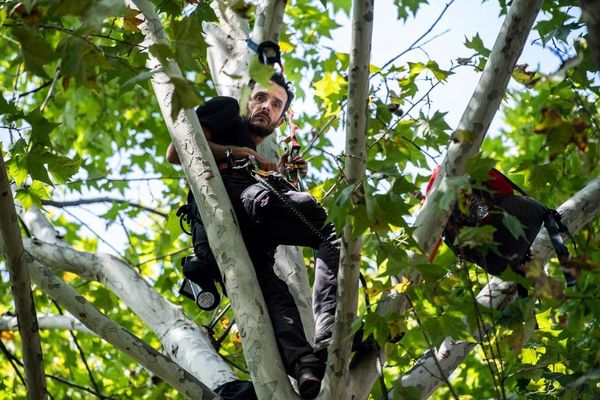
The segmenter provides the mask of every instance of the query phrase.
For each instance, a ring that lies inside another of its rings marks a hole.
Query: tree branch
[[[107,197],[99,197],[95,198],[83,199],[76,200],[64,201],[46,200],[42,200],[42,205],[46,205],[61,208],[84,205],[88,204],[103,203],[110,203],[125,204],[135,208],[138,208],[160,216],[166,218],[168,214],[152,208],[133,202],[123,199],[119,199]]]
[[[107,317],[87,301],[74,289],[56,276],[46,267],[32,257],[28,255],[28,263],[33,281],[49,296],[58,302],[90,329],[97,333],[101,337],[164,380],[189,399],[214,399],[219,398],[209,388],[183,368]]]
[[[95,335],[95,332],[91,331],[77,319],[70,315],[38,315],[37,317],[39,329],[52,330],[72,330],[93,335]],[[18,322],[16,317],[10,316],[2,316],[0,319],[0,331],[12,331],[18,329]]]
[[[13,198],[3,156],[0,152],[0,240],[6,244],[3,249],[11,279],[11,287],[15,305],[22,345],[28,399],[34,400],[47,399],[47,392],[44,370],[43,357],[30,280],[26,262],[26,255],[24,250]]]
[[[366,186],[363,182],[365,176],[367,151],[366,147],[367,129],[371,42],[372,39],[374,0],[354,0],[352,18],[352,45],[350,55],[346,123],[346,139],[345,154],[350,155],[345,164],[345,175],[349,181],[349,185],[358,184],[351,200],[354,206],[364,203]],[[362,236],[353,234],[353,225],[348,221],[344,227],[342,239],[338,277],[337,304],[332,342],[328,350],[329,357],[327,366],[330,392],[332,399],[350,398],[351,378],[348,371],[352,341],[351,325],[356,317],[356,310],[358,302],[358,286],[361,262]]]
[[[444,160],[437,178],[425,203],[416,217],[414,237],[422,251],[428,254],[441,234],[453,207],[439,208],[439,202],[444,193],[449,190],[448,178],[464,174],[466,161],[477,153],[503,97],[515,65],[521,53],[529,33],[542,4],[542,0],[517,0],[512,3],[477,86],[457,127],[453,134]]]
[[[210,388],[215,388],[227,382],[237,379],[214,349],[204,330],[200,328],[186,317],[180,308],[170,303],[159,293],[134,269],[118,258],[105,254],[93,254],[76,251],[57,238],[54,228],[35,207],[31,207],[23,216],[23,220],[37,240],[24,242],[30,252],[50,266],[77,274],[82,278],[99,282],[110,289],[137,315],[155,332],[167,354]]]
[[[449,190],[448,177],[463,175],[466,161],[477,153],[494,116],[498,109],[514,68],[523,48],[534,21],[541,7],[542,0],[514,0],[509,10],[478,83],[457,128],[453,134],[438,176],[429,196],[416,218],[414,237],[422,253],[428,254],[441,234],[450,214],[452,207],[441,209],[439,203],[445,191]],[[392,310],[399,313],[406,311],[409,306],[406,297],[393,293],[380,302],[377,312],[383,315]],[[371,368],[371,374],[361,375],[369,382],[374,382],[375,372],[372,367],[360,362],[357,368]],[[409,278],[412,282],[417,282],[421,279],[417,271],[411,271]],[[409,258],[413,263],[423,256],[409,252]],[[357,382],[359,388],[365,385]]]

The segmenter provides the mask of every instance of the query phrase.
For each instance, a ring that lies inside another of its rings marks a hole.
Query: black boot
[[[302,399],[312,399],[316,398],[320,391],[321,383],[325,370],[325,364],[313,354],[308,354],[299,358],[294,367],[294,376],[297,381],[299,393]]]

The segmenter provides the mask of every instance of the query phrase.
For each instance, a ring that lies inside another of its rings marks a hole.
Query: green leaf
[[[250,64],[249,68],[249,72],[251,79],[258,83],[262,86],[267,87],[270,85],[270,79],[275,71],[273,66],[260,63],[260,62],[253,58]]]
[[[33,205],[38,207],[42,207],[41,199],[46,199],[50,197],[44,186],[41,182],[34,181],[30,186],[23,188],[18,189],[15,196],[18,201],[22,204],[25,209],[29,209]]]
[[[201,100],[195,92],[190,84],[186,80],[179,78],[173,78],[172,76],[171,80],[175,87],[172,97],[172,104],[171,119],[176,120],[177,116],[182,109],[189,109],[194,107],[200,104]]]
[[[109,16],[120,15],[125,13],[127,9],[125,2],[118,0],[95,0],[87,9],[84,15],[83,20],[86,26],[86,27],[95,29],[100,27],[103,20]]]
[[[17,114],[21,113],[20,112],[13,102],[7,102],[1,93],[0,94],[0,115],[9,114],[13,115]]]
[[[62,183],[68,182],[70,178],[78,172],[81,166],[82,161],[79,155],[72,159],[66,156],[56,155],[52,154],[49,158],[48,163],[48,171],[50,172],[57,182]]]
[[[205,42],[201,27],[202,21],[198,19],[198,14],[192,13],[189,17],[173,21],[172,26],[175,37],[175,58],[181,67],[197,71],[200,70],[194,57],[204,57],[207,46]]]
[[[477,248],[475,247],[494,245],[493,234],[496,229],[490,225],[484,225],[486,226],[474,227],[462,227],[459,232],[455,240],[455,244],[460,246],[464,246],[472,248]]]
[[[465,169],[466,172],[475,182],[480,183],[485,181],[489,179],[489,170],[495,167],[497,161],[493,159],[484,157],[480,152],[474,157],[470,159],[466,162]]]
[[[162,12],[166,12],[169,16],[180,16],[183,11],[183,2],[176,0],[159,0],[158,3],[158,11]]]
[[[154,56],[158,58],[161,63],[165,63],[167,62],[169,58],[173,57],[173,53],[169,46],[163,43],[158,43],[149,47],[149,52]]]
[[[209,1],[201,1],[196,7],[192,14],[197,16],[200,22],[204,21],[209,22],[217,22],[218,18]]]
[[[405,20],[411,15],[415,16],[420,6],[423,5],[428,4],[428,0],[394,0],[394,4],[396,5],[398,13],[398,18],[404,20]]]
[[[100,66],[107,68],[111,68],[110,64],[108,64],[101,53],[87,41],[79,37],[69,36],[59,44],[58,49],[62,56],[62,61],[60,67],[61,72],[64,78],[74,78],[77,85],[81,85],[91,81],[95,84],[95,79],[96,73],[95,69]]]
[[[36,29],[31,28],[24,26],[16,26],[11,29],[13,34],[21,44],[21,50],[26,70],[27,70],[43,78],[49,78],[43,67],[59,57],[52,47]]]
[[[503,212],[503,223],[508,230],[515,239],[526,238],[526,236],[523,224],[519,220],[519,219],[509,213]]]
[[[491,50],[487,49],[484,45],[483,42],[478,33],[470,40],[466,39],[464,45],[468,48],[475,50],[477,53],[487,58],[491,54]]]
[[[40,113],[39,109],[36,109],[31,112],[25,116],[25,120],[31,125],[31,144],[38,144],[50,147],[51,145],[50,136],[50,132],[58,126],[61,124],[59,124],[50,122]]]

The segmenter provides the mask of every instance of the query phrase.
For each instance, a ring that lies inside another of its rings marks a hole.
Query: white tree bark
[[[430,350],[416,362],[414,366],[400,379],[403,386],[416,386],[422,394],[423,399],[428,398],[444,381],[442,376],[449,377],[452,373],[464,360],[477,343],[457,341],[447,337],[435,354],[442,369],[441,372],[434,361],[434,351]],[[564,222],[573,234],[600,214],[600,178],[596,178],[558,208]],[[477,301],[483,306],[495,308],[502,308],[516,299],[516,284],[509,282],[505,282],[495,276],[488,283],[477,296]],[[543,228],[532,245],[533,263],[546,264],[554,253],[547,231]]]
[[[514,68],[541,7],[542,0],[515,0],[511,5],[481,77],[470,101],[453,135],[439,173],[428,197],[416,218],[414,237],[423,253],[428,254],[441,234],[451,212],[452,206],[443,209],[439,208],[439,201],[445,192],[449,189],[448,178],[463,175],[466,161],[477,153],[495,114],[499,107]]]
[[[27,392],[27,398],[31,400],[45,400],[47,396],[43,357],[39,332],[29,274],[27,267],[23,245],[11,189],[7,174],[3,156],[0,150],[0,239],[6,244],[3,251],[10,275],[12,292],[14,300],[16,316],[19,321],[19,333],[21,337],[21,343]]]
[[[37,316],[39,329],[48,330],[72,330],[96,336],[95,333],[89,329],[78,320],[71,315],[45,315],[41,314]],[[13,331],[18,330],[19,326],[17,318],[12,316],[2,316],[0,319],[0,331]]]
[[[242,340],[242,345],[255,389],[259,398],[263,399],[272,398],[291,399],[296,396],[287,378],[276,344],[269,316],[261,293],[255,289],[258,285],[253,267],[244,244],[230,201],[224,187],[214,160],[194,111],[189,109],[179,111],[174,121],[171,117],[172,107],[171,99],[175,90],[173,79],[184,79],[175,61],[171,59],[163,63],[150,53],[147,64],[150,70],[156,71],[151,81],[162,113],[195,198],[208,235],[210,244],[222,274]],[[142,13],[144,21],[139,27],[146,38],[145,45],[168,44],[161,24],[151,3],[145,0],[126,1]]]
[[[352,44],[350,56],[346,121],[345,173],[350,185],[357,185],[351,200],[355,206],[364,202],[366,183],[361,182],[365,177],[367,151],[366,147],[370,64],[370,58],[373,22],[374,0],[354,0],[352,16]],[[362,235],[357,237],[353,232],[352,224],[348,221],[344,227],[341,246],[337,293],[337,304],[332,341],[328,351],[327,375],[331,399],[349,398],[352,380],[349,371],[349,365],[352,340],[351,326],[356,316],[362,244]]]
[[[166,354],[213,390],[223,384],[237,379],[229,367],[214,349],[205,330],[199,327],[185,316],[180,308],[169,302],[149,284],[138,272],[121,260],[106,254],[94,254],[76,251],[65,242],[57,238],[56,232],[48,220],[34,206],[22,214],[24,221],[35,239],[24,241],[28,251],[49,266],[74,273],[85,279],[96,281],[103,284],[110,289],[137,315],[141,318],[160,340]]]
[[[196,378],[169,358],[160,353],[100,312],[73,288],[58,278],[45,266],[30,256],[28,262],[32,279],[45,293],[63,306],[86,326],[108,342],[172,386],[188,399],[219,399],[212,391]]]

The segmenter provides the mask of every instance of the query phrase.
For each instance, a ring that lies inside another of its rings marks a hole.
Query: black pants
[[[310,194],[289,190],[279,190],[282,194],[321,234],[315,232],[264,186],[256,181],[249,173],[236,171],[222,174],[224,183],[240,225],[241,232],[254,267],[260,287],[264,297],[272,323],[279,350],[288,373],[292,373],[294,363],[299,357],[314,352],[306,338],[298,310],[286,284],[276,276],[273,268],[275,250],[278,245],[310,246],[317,251],[315,278],[313,289],[313,311],[316,322],[335,313],[336,302],[337,272],[339,260],[339,242],[332,224],[325,224],[326,212]],[[207,237],[198,215],[193,227],[193,239],[195,252],[202,259],[216,264],[209,248]],[[316,332],[316,337],[327,337],[331,332]],[[332,326],[317,324],[317,329],[330,330]],[[197,212],[195,205],[191,208]]]

